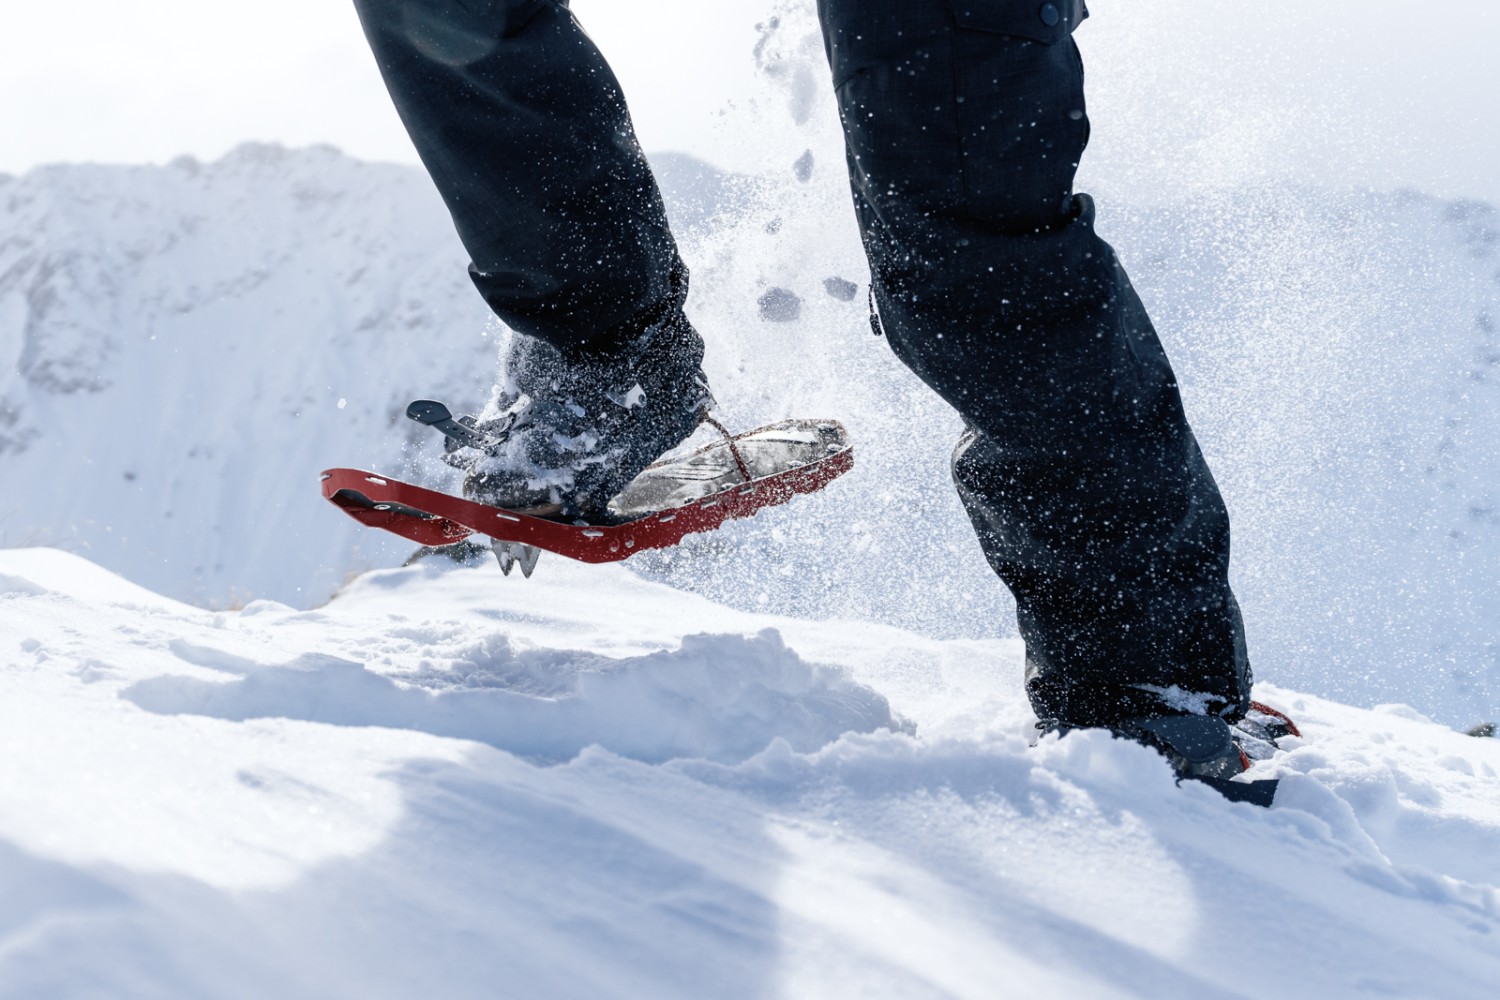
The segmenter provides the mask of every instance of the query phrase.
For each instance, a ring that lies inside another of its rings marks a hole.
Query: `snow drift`
[[[12,996],[715,997],[1126,997],[1281,996],[1487,997],[1500,970],[1500,741],[1466,738],[1399,706],[1364,711],[1262,684],[1256,693],[1296,714],[1307,740],[1266,765],[1284,784],[1273,809],[1229,803],[1201,785],[1178,786],[1154,752],[1088,732],[1027,747],[1016,642],[941,640],[863,622],[814,623],[734,610],[607,567],[561,566],[526,583],[436,561],[364,576],[328,606],[306,612],[268,601],[218,614],[159,597],[57,550],[0,551],[0,995]]]
[[[656,762],[687,755],[732,762],[749,757],[777,738],[804,752],[817,749],[845,733],[897,727],[882,696],[845,681],[837,672],[804,663],[771,630],[755,638],[686,636],[677,650],[617,660],[563,651],[513,651],[502,633],[453,651],[443,648],[453,633],[412,631],[406,637],[433,658],[455,657],[442,667],[399,676],[402,682],[368,671],[361,663],[323,654],[305,655],[285,664],[260,666],[215,649],[176,643],[171,649],[187,662],[233,674],[234,681],[166,677],[143,681],[121,695],[146,710],[167,714],[198,714],[239,721],[267,717],[410,729],[484,742],[534,760],[562,761],[595,744],[627,757]]]

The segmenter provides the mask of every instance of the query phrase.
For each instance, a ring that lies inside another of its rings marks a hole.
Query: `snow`
[[[1483,997],[1500,973],[1500,741],[1464,737],[1400,705],[1365,711],[1263,684],[1256,694],[1295,715],[1307,738],[1262,767],[1283,781],[1272,810],[1228,802],[1201,785],[1178,786],[1154,752],[1089,731],[1029,744],[1015,641],[942,640],[859,621],[814,622],[741,611],[606,567],[545,561],[530,582],[435,559],[361,576],[328,605],[305,611],[265,600],[220,613],[154,596],[72,554],[34,548],[0,552],[0,996],[736,997],[1263,996],[1270,982],[1281,996]]]

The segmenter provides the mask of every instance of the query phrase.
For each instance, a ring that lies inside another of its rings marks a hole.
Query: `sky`
[[[1275,176],[1385,188],[1411,186],[1436,194],[1500,200],[1500,122],[1492,96],[1500,90],[1500,4],[1437,8],[1424,0],[1097,0],[1078,37],[1088,65],[1094,144],[1084,172],[1103,186],[1143,199],[1179,188],[1232,184]],[[416,161],[386,96],[347,0],[263,0],[256,4],[206,4],[198,0],[76,1],[66,4],[10,5],[0,45],[0,171],[15,173],[54,161],[164,162],[182,153],[213,159],[247,138],[301,145],[325,141],[364,158]],[[755,25],[772,13],[777,0],[575,0],[573,6],[625,84],[645,148],[691,152],[731,169],[745,169],[746,145],[731,138],[736,104],[752,92]]]

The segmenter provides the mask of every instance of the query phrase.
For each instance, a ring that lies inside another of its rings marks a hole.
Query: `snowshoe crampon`
[[[681,456],[664,458],[646,469],[610,502],[606,516],[593,522],[563,521],[492,507],[359,469],[335,468],[322,472],[322,495],[359,522],[431,547],[449,546],[475,535],[488,536],[504,572],[518,563],[528,577],[540,549],[587,563],[620,561],[640,551],[674,546],[689,534],[712,531],[731,519],[751,516],[762,508],[784,503],[796,495],[816,492],[853,467],[853,451],[843,425],[831,420],[786,420],[713,442]]]

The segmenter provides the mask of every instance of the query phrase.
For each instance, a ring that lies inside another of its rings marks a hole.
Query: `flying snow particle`
[[[759,297],[758,303],[761,319],[772,322],[792,322],[799,318],[802,301],[794,292],[780,287],[774,287],[769,289]]]
[[[811,179],[814,165],[814,157],[812,152],[809,148],[803,152],[793,164],[793,173],[798,181],[805,183]]]
[[[848,302],[854,299],[858,291],[858,286],[853,282],[839,276],[833,276],[824,280],[823,287],[828,295],[838,300]]]

